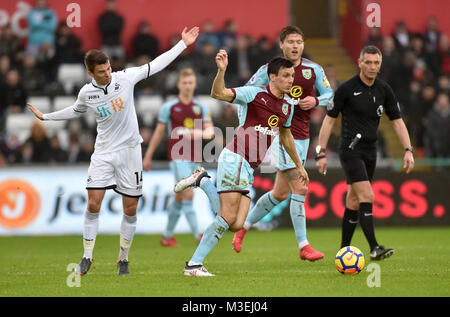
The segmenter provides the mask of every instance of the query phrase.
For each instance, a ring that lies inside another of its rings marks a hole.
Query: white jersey
[[[97,135],[95,145],[95,153],[108,153],[130,147],[134,147],[144,141],[139,133],[139,129],[134,102],[134,88],[135,84],[161,70],[165,67],[183,51],[187,47],[182,40],[177,45],[151,62],[142,66],[129,68],[122,71],[112,73],[112,78],[110,83],[104,86],[99,86],[93,78],[91,83],[85,85],[79,92],[78,97],[74,105],[62,110],[44,115],[44,120],[64,120],[74,118],[86,112],[89,108],[96,114],[97,130]]]

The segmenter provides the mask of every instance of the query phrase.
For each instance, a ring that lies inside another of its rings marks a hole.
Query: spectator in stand
[[[248,40],[246,36],[239,36],[236,43],[236,47],[230,51],[228,57],[229,61],[229,65],[228,67],[229,71],[225,79],[227,83],[229,83],[230,87],[239,87],[245,85],[248,80],[249,80],[253,73],[250,65],[249,46]]]
[[[213,42],[205,41],[202,43],[201,51],[196,51],[193,57],[193,67],[196,71],[198,84],[197,89],[197,94],[209,94],[211,90],[211,82],[213,82],[217,72],[217,68],[215,58],[218,48]]]
[[[396,26],[392,36],[394,40],[396,48],[400,53],[404,53],[402,52],[409,47],[410,36],[410,32],[407,29],[405,22],[401,21],[396,22]]]
[[[27,93],[31,95],[42,95],[44,87],[46,81],[45,76],[41,70],[37,66],[36,68],[36,63],[35,58],[31,55],[26,55],[23,60],[22,77],[27,79],[23,81],[23,85]]]
[[[80,162],[89,163],[90,161],[91,155],[93,154],[94,150],[94,140],[92,136],[88,134],[83,134],[80,139],[80,150],[78,153],[76,160],[77,163],[82,163]]]
[[[124,25],[124,21],[123,17],[119,15],[116,11],[116,0],[106,0],[106,11],[100,16],[98,21],[101,34],[102,38],[102,45],[101,50],[107,54],[111,59],[115,58],[122,59],[122,60],[126,58],[125,53],[122,46],[121,41],[120,35],[123,29]]]
[[[424,157],[424,147],[425,145],[424,140],[426,127],[424,118],[428,115],[429,111],[433,108],[435,101],[436,95],[436,91],[434,87],[428,84],[423,88],[421,92],[420,101],[418,107],[415,109],[414,114],[415,118],[414,119],[413,129],[411,132],[413,140],[414,140],[417,154],[418,157]]]
[[[65,21],[60,23],[58,28],[56,32],[56,46],[55,61],[58,66],[63,63],[83,63],[83,55],[80,50],[81,46],[81,40],[76,36],[75,36]]]
[[[436,103],[433,108],[428,114],[425,119],[425,125],[426,129],[425,136],[426,152],[427,157],[450,157],[450,110],[449,95],[445,93],[440,93],[436,99]]]
[[[443,75],[438,78],[438,93],[443,93],[450,94],[450,80],[449,76],[445,75]]]
[[[381,50],[383,47],[383,36],[381,35],[380,28],[378,27],[372,27],[370,30],[369,36],[366,41],[364,46],[373,45],[377,47]],[[383,61],[384,63],[384,58]]]
[[[327,64],[326,66],[325,64],[324,70],[326,77],[330,85],[334,92],[337,88],[338,88],[341,83],[336,77],[336,69],[334,65],[332,64]],[[320,129],[320,124],[319,127]],[[313,148],[315,147],[310,147]]]
[[[55,34],[55,30],[57,26],[57,17],[53,10],[48,7],[46,0],[36,0],[36,7],[28,13],[27,19],[29,30],[27,49],[26,48],[27,53],[35,57],[36,57],[45,45],[45,50],[50,52],[48,54],[54,55]]]
[[[441,34],[438,49],[438,55],[440,68],[442,73],[448,75],[450,75],[450,48],[448,36],[445,34]]]
[[[424,33],[424,38],[427,50],[430,51],[435,51],[437,48],[440,39],[441,33],[437,26],[438,24],[436,17],[432,16],[428,19],[427,27]]]
[[[143,20],[139,24],[138,32],[133,39],[132,43],[133,47],[133,51],[135,58],[142,56],[146,56],[152,60],[158,56],[159,46],[158,39],[153,34],[151,26],[147,21]]]
[[[226,20],[224,25],[224,29],[219,32],[218,35],[219,43],[219,47],[224,49],[229,52],[230,51],[235,48],[237,39],[238,37],[238,27],[237,23],[233,20],[231,19],[227,19],[229,20]]]
[[[401,59],[400,54],[396,51],[395,46],[395,42],[391,36],[385,36],[383,39],[382,52],[383,56],[381,68],[380,73],[378,77],[386,81],[389,85],[394,86],[393,77],[399,64]]]
[[[32,153],[31,158],[31,163],[44,163],[49,162],[50,154],[50,141],[46,136],[46,132],[44,127],[40,121],[34,121],[31,130],[31,134],[29,138],[24,142],[31,146]]]
[[[272,44],[267,36],[261,36],[258,40],[255,48],[252,53],[251,58],[251,64],[252,74],[258,70],[260,66],[268,63],[271,59],[277,55]]]
[[[0,56],[2,55],[6,55],[10,57],[10,58],[14,58],[15,54],[19,51],[21,47],[20,40],[12,31],[10,24],[7,24],[0,29]]]
[[[204,22],[203,27],[202,33],[199,36],[196,43],[196,51],[202,51],[204,46],[204,43],[209,43],[214,46],[214,47],[219,48],[221,44],[217,35],[214,30],[214,25],[212,21],[208,20]]]
[[[392,87],[396,94],[399,102],[402,104],[406,103],[408,101],[410,85],[408,84],[414,79],[414,70],[415,66],[416,58],[415,54],[408,50],[403,57],[400,64],[396,67],[395,72],[392,73],[391,80],[393,83],[393,87]]]
[[[8,165],[13,164],[20,163],[22,160],[22,145],[18,137],[15,133],[9,133],[2,141],[1,139],[0,148],[0,155],[2,155],[5,160],[5,161]]]
[[[11,67],[11,58],[7,55],[1,55],[0,58],[0,86],[2,86],[6,81],[6,76]]]
[[[6,111],[9,113],[18,113],[22,112],[25,108],[28,95],[20,81],[20,75],[18,69],[12,69],[7,72],[6,78],[6,82],[0,89],[0,107],[2,111]]]
[[[59,139],[57,135],[55,134],[50,140],[50,145],[49,162],[52,163],[67,163],[68,161],[68,153],[61,147]]]
[[[411,51],[415,54],[416,58],[416,65],[420,67],[416,67],[416,71],[420,71],[424,72],[420,74],[416,74],[416,76],[423,77],[425,78],[425,81],[430,82],[434,81],[438,77],[440,72],[439,65],[438,54],[434,51],[427,51],[425,48],[425,44],[423,39],[421,35],[416,35],[411,37],[410,43]]]

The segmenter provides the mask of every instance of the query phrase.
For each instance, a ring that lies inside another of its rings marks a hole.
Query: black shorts
[[[368,181],[372,182],[373,177],[376,165],[376,161],[377,155],[376,146],[363,146],[359,143],[354,150],[347,148],[340,148],[339,153],[340,161],[345,173],[346,177],[347,183],[350,184],[361,181]]]

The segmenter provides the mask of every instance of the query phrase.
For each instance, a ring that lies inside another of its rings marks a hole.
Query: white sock
[[[137,218],[136,216],[128,216],[124,214],[122,220],[120,228],[120,244],[119,261],[126,260],[128,261],[128,253],[132,243],[136,228]]]
[[[98,232],[99,222],[99,213],[91,213],[87,210],[84,215],[84,224],[83,237],[84,253],[83,257],[87,258],[92,259],[96,236]]]
[[[310,245],[309,244],[308,240],[304,240],[300,242],[299,243],[299,247],[300,251],[304,246]]]
[[[247,230],[249,230],[251,228],[252,224],[246,221],[245,220],[243,227]]]

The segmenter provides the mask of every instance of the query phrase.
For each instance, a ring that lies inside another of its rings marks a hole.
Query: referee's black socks
[[[360,203],[359,207],[360,221],[359,221],[362,229],[367,240],[370,246],[370,250],[372,251],[378,244],[375,237],[374,226],[373,222],[372,209],[372,203]]]
[[[353,236],[356,226],[358,222],[358,210],[352,210],[348,208],[346,208],[344,214],[342,222],[342,231],[341,248],[351,245],[352,236]]]

